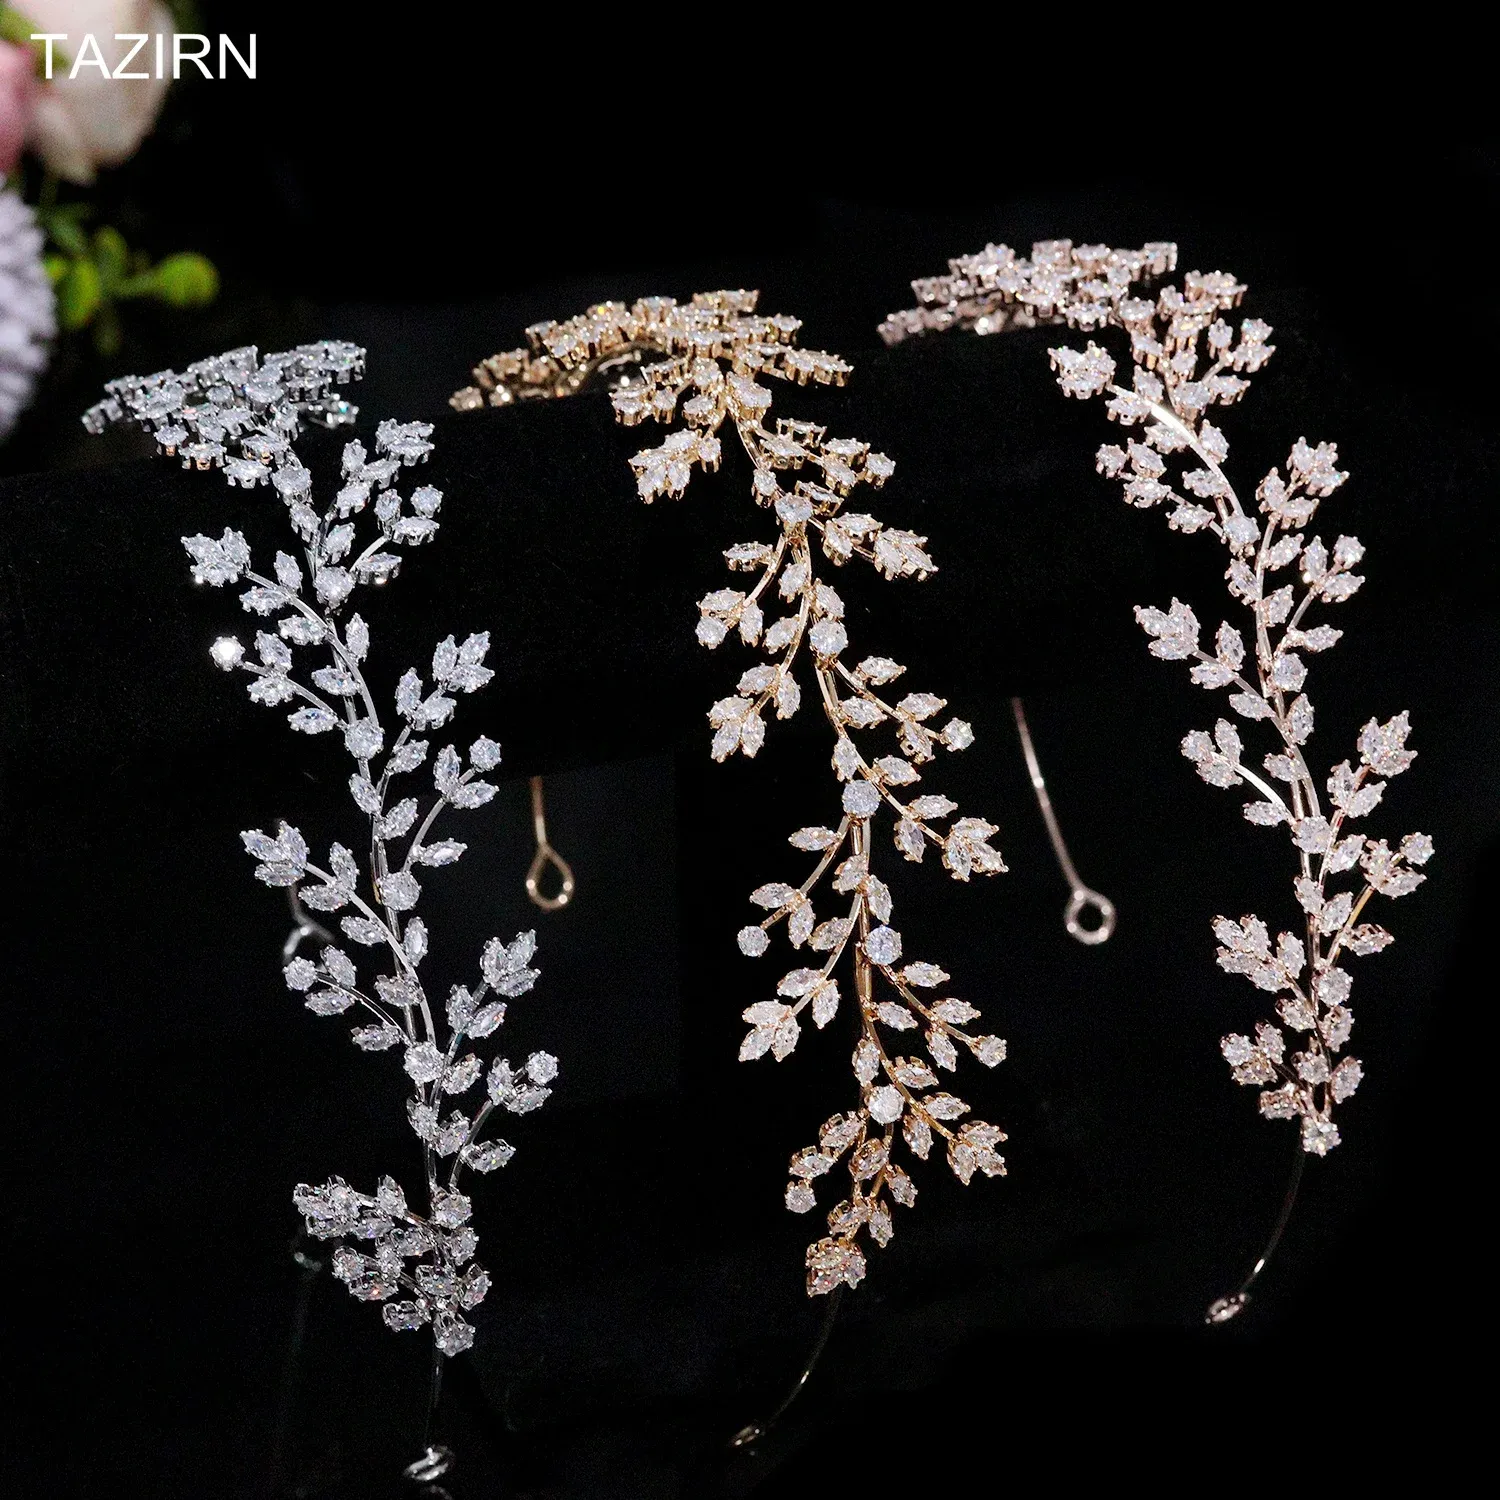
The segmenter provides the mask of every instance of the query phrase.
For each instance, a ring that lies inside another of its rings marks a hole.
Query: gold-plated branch
[[[914,961],[893,926],[891,891],[875,870],[876,820],[892,814],[895,851],[912,863],[932,852],[958,881],[1004,871],[990,822],[960,815],[951,798],[916,787],[946,753],[962,752],[974,739],[970,725],[956,717],[937,727],[946,700],[928,692],[886,693],[906,669],[890,657],[856,658],[832,572],[859,558],[889,579],[923,579],[937,570],[922,538],[855,508],[855,498],[880,489],[895,472],[894,462],[862,440],[836,437],[818,423],[770,414],[777,384],[841,386],[852,368],[835,355],[797,347],[798,319],[759,313],[754,291],[697,293],[688,304],[661,297],[595,305],[580,317],[528,329],[528,347],[486,359],[451,403],[460,411],[573,394],[601,373],[620,371],[610,401],[621,424],[659,423],[673,430],[629,460],[642,501],[679,498],[698,471],[716,471],[732,455],[747,466],[753,512],[775,530],[770,539],[738,542],[723,554],[731,572],[756,575],[749,588],[717,588],[700,600],[697,639],[709,650],[736,641],[760,656],[708,713],[714,759],[758,755],[771,721],[794,717],[804,702],[798,667],[809,668],[833,741],[828,825],[798,829],[788,842],[818,859],[801,883],[767,882],[750,895],[764,915],[738,932],[739,950],[752,959],[769,952],[773,930],[801,953],[769,998],[748,1007],[741,1060],[790,1057],[810,1023],[821,1031],[842,1011],[855,1027],[854,1107],[825,1121],[814,1144],[793,1156],[784,1202],[798,1214],[816,1208],[814,1181],[838,1167],[848,1174],[847,1196],[827,1213],[828,1233],[811,1243],[806,1256],[808,1293],[825,1296],[865,1275],[864,1239],[884,1246],[894,1232],[892,1206],[913,1204],[917,1188],[892,1155],[902,1147],[920,1161],[938,1144],[960,1181],[1003,1174],[1002,1130],[969,1116],[969,1104],[940,1087],[939,1071],[957,1070],[962,1049],[990,1068],[1006,1055],[1002,1039],[965,1030],[980,1010],[946,992],[919,1003],[912,989],[939,991],[950,977],[934,963]],[[834,915],[815,911],[831,890],[838,904]]]

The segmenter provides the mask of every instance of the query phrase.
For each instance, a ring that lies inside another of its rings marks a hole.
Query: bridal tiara
[[[1172,530],[1213,536],[1227,550],[1226,584],[1236,612],[1205,644],[1198,614],[1181,601],[1134,611],[1156,657],[1188,663],[1194,684],[1226,695],[1229,715],[1184,737],[1180,749],[1204,781],[1221,788],[1250,788],[1243,816],[1257,827],[1284,829],[1291,844],[1293,926],[1272,938],[1272,924],[1256,914],[1213,919],[1218,965],[1275,998],[1273,1018],[1222,1038],[1221,1049],[1236,1083],[1257,1088],[1261,1115],[1297,1122],[1301,1148],[1286,1204],[1269,1246],[1237,1291],[1211,1304],[1208,1321],[1225,1322],[1239,1313],[1285,1226],[1305,1155],[1324,1156],[1341,1142],[1334,1111],[1354,1094],[1365,1074],[1361,1060],[1344,1052],[1353,1030],[1352,974],[1342,960],[1381,952],[1394,938],[1362,917],[1373,896],[1402,897],[1421,885],[1434,841],[1417,832],[1392,843],[1354,828],[1380,805],[1390,779],[1412,765],[1407,712],[1368,719],[1349,757],[1317,776],[1306,758],[1315,723],[1308,658],[1333,648],[1344,631],[1315,618],[1315,611],[1344,604],[1362,586],[1363,545],[1350,534],[1327,540],[1309,531],[1323,504],[1348,480],[1333,444],[1299,438],[1244,502],[1228,476],[1229,441],[1208,414],[1236,403],[1274,352],[1270,326],[1257,318],[1228,321],[1247,289],[1227,272],[1192,273],[1145,296],[1146,286],[1176,271],[1176,245],[1163,241],[1127,251],[1061,240],[1035,244],[1028,258],[1001,244],[950,262],[947,274],[913,282],[918,306],[889,316],[878,330],[889,345],[921,333],[959,328],[982,334],[1055,323],[1084,334],[1109,330],[1128,338],[1130,379],[1122,378],[1115,357],[1094,341],[1050,350],[1051,365],[1065,396],[1105,400],[1107,417],[1127,430],[1124,442],[1103,444],[1094,456],[1098,473],[1120,481],[1126,502],[1140,509],[1162,508]],[[1253,725],[1268,742],[1256,765],[1244,740]]]
[[[859,439],[831,437],[824,426],[782,415],[769,424],[774,384],[843,385],[852,367],[834,354],[797,348],[798,319],[758,313],[754,291],[697,294],[687,304],[661,297],[595,306],[579,317],[529,328],[529,347],[487,358],[451,403],[460,411],[573,394],[598,375],[612,376],[614,414],[627,427],[651,420],[676,429],[629,460],[642,501],[681,497],[696,472],[718,470],[729,434],[749,465],[750,497],[775,528],[769,538],[739,542],[723,554],[730,571],[754,576],[748,587],[713,589],[699,602],[698,641],[713,650],[732,640],[763,655],[708,712],[712,758],[755,757],[765,740],[768,718],[789,719],[804,703],[796,669],[805,663],[832,740],[831,765],[837,789],[828,824],[798,829],[788,841],[814,861],[801,879],[763,883],[749,898],[763,914],[739,931],[738,947],[752,959],[765,954],[778,927],[801,961],[781,976],[772,997],[749,1006],[740,1059],[787,1058],[802,1040],[804,1022],[826,1028],[849,1001],[838,972],[846,959],[858,1034],[851,1060],[859,1103],[825,1121],[814,1144],[792,1156],[785,1204],[797,1214],[816,1207],[815,1181],[843,1163],[850,1185],[806,1256],[809,1295],[857,1285],[867,1270],[861,1238],[883,1247],[893,1234],[892,1204],[912,1205],[917,1187],[897,1159],[899,1143],[921,1160],[940,1142],[958,1179],[1004,1174],[1000,1128],[969,1116],[969,1105],[941,1084],[964,1050],[992,1068],[1006,1056],[1002,1039],[970,1030],[980,1011],[946,990],[950,976],[934,962],[914,959],[893,919],[891,892],[874,870],[876,820],[888,814],[896,852],[917,863],[931,851],[956,880],[1004,871],[991,822],[964,816],[942,792],[915,790],[940,754],[965,750],[974,734],[934,693],[890,691],[906,669],[888,655],[854,656],[841,599],[827,575],[857,558],[889,579],[923,579],[937,570],[924,538],[850,507],[853,495],[882,487],[895,471],[893,461]],[[825,893],[837,903],[832,912],[814,907]],[[877,732],[893,743],[867,747]]]
[[[489,683],[487,632],[437,642],[427,674],[410,667],[395,685],[392,709],[379,702],[365,675],[372,633],[359,613],[345,614],[360,590],[395,578],[406,550],[435,538],[443,495],[429,484],[400,492],[403,471],[428,459],[432,427],[426,423],[380,422],[372,456],[357,439],[344,445],[338,475],[316,499],[314,477],[294,446],[305,424],[348,426],[358,414],[337,387],[362,375],[365,351],[347,343],[325,342],[263,357],[245,347],[174,372],[115,380],[83,420],[92,433],[123,422],[149,431],[162,452],[195,469],[220,468],[231,487],[270,486],[284,503],[295,542],[268,567],[256,566],[248,539],[234,529],[182,538],[195,584],[239,587],[242,609],[273,624],[247,645],[227,634],[209,649],[215,666],[244,676],[253,702],[286,708],[293,732],[339,738],[352,766],[348,792],[367,828],[368,859],[335,841],[320,860],[294,825],[241,834],[260,881],[290,893],[295,909],[338,914],[344,945],[309,920],[288,941],[285,983],[316,1016],[354,1015],[351,1041],[362,1051],[398,1053],[411,1092],[405,1113],[421,1149],[423,1199],[419,1207],[391,1174],[366,1193],[337,1178],[296,1187],[292,1198],[312,1239],[338,1241],[331,1268],[353,1297],[379,1304],[392,1330],[431,1329],[435,1362],[471,1346],[475,1332],[466,1315],[485,1297],[492,1279],[474,1258],[478,1242],[461,1173],[489,1173],[510,1161],[513,1146],[485,1133],[497,1111],[524,1115],[547,1101],[558,1066],[551,1054],[535,1051],[519,1066],[498,1055],[486,1067],[479,1048],[505,1020],[507,1002],[532,989],[535,934],[485,944],[475,984],[453,986],[441,1006],[420,974],[429,953],[429,931],[417,912],[427,872],[456,863],[466,844],[432,834],[439,815],[483,806],[497,790],[484,776],[500,763],[500,747],[483,735],[464,749],[429,738],[453,719],[459,698]],[[318,932],[328,940],[316,958],[295,956],[298,940]]]

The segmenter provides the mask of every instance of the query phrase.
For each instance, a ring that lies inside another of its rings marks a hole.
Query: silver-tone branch
[[[289,910],[293,924],[283,944],[282,953],[284,963],[295,957],[302,944],[316,940],[325,943],[335,942],[334,935],[326,928],[314,920],[302,905],[295,888],[288,888],[287,894]]]
[[[356,1299],[382,1303],[384,1322],[394,1330],[431,1327],[435,1359],[470,1347],[475,1333],[466,1316],[486,1295],[491,1277],[473,1258],[478,1243],[460,1173],[494,1171],[514,1154],[507,1141],[483,1134],[496,1110],[522,1115],[545,1103],[558,1066],[549,1053],[536,1052],[518,1066],[497,1055],[485,1066],[477,1046],[498,1031],[509,1001],[534,986],[534,933],[485,945],[475,986],[454,985],[440,1007],[421,977],[430,939],[417,909],[424,891],[415,871],[451,865],[466,845],[431,835],[438,816],[484,805],[496,790],[483,776],[500,764],[500,747],[482,735],[463,750],[425,737],[451,722],[458,699],[490,681],[488,633],[446,638],[433,649],[429,678],[409,668],[394,687],[394,714],[384,712],[364,673],[372,636],[361,615],[344,613],[360,589],[395,578],[406,550],[436,536],[442,495],[429,484],[400,492],[401,471],[427,459],[430,424],[380,422],[373,457],[358,440],[344,445],[339,478],[320,499],[295,446],[305,422],[346,425],[357,413],[335,387],[363,370],[364,352],[349,344],[323,343],[261,358],[244,348],[176,372],[115,381],[84,420],[91,432],[126,421],[150,431],[162,451],[200,469],[221,468],[229,484],[252,489],[267,483],[283,501],[295,550],[276,552],[272,568],[256,569],[248,540],[235,530],[183,538],[194,582],[217,588],[242,584],[241,607],[273,624],[247,646],[234,636],[219,637],[209,652],[219,669],[245,676],[251,700],[270,706],[293,705],[287,723],[297,734],[338,736],[354,770],[347,783],[369,846],[364,862],[339,842],[317,861],[299,830],[286,824],[241,835],[262,883],[286,890],[295,926],[284,948],[286,984],[315,1015],[358,1015],[350,1040],[367,1053],[399,1049],[411,1092],[405,1112],[421,1149],[424,1202],[416,1207],[393,1176],[383,1176],[373,1194],[356,1191],[339,1177],[297,1187],[292,1198],[314,1238],[337,1240],[332,1270]],[[310,913],[338,913],[342,940],[371,954],[359,962]],[[482,1082],[479,1108],[460,1102]],[[371,519],[373,535],[361,544],[358,528]],[[426,767],[431,786],[409,780]],[[316,958],[298,951],[317,941]]]

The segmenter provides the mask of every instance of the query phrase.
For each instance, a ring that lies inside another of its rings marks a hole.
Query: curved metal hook
[[[1074,889],[1065,910],[1065,925],[1067,932],[1079,942],[1091,946],[1105,943],[1113,933],[1116,923],[1116,908],[1111,900],[1086,886]],[[1097,926],[1087,926],[1080,920],[1085,910],[1091,910],[1097,915]]]
[[[558,910],[569,903],[574,893],[576,881],[571,867],[548,842],[546,827],[543,778],[537,775],[529,779],[536,850],[525,880],[527,894],[534,904],[546,911]],[[544,895],[540,887],[541,878],[550,863],[560,878],[560,887],[554,895]]]
[[[1281,1207],[1267,1243],[1250,1271],[1235,1291],[1214,1301],[1205,1311],[1204,1320],[1209,1325],[1224,1324],[1236,1318],[1250,1302],[1252,1289],[1271,1259],[1285,1232],[1296,1202],[1306,1160],[1306,1154],[1298,1139],[1297,1152]]]
[[[778,1424],[806,1387],[831,1337],[838,1315],[844,1287],[839,1285],[831,1293],[813,1345],[790,1389],[775,1409],[765,1418],[758,1422],[750,1422],[738,1430],[727,1442],[730,1450],[748,1450]]]
[[[403,1477],[415,1483],[425,1485],[430,1484],[449,1473],[454,1463],[454,1456],[451,1450],[440,1444],[427,1447],[421,1456],[403,1468]]]
[[[1115,929],[1117,917],[1116,908],[1111,900],[1083,883],[1072,861],[1058,822],[1032,740],[1021,699],[1012,696],[1011,704],[1030,778],[1058,865],[1070,887],[1070,898],[1065,908],[1064,921],[1066,932],[1082,945],[1095,946],[1108,941]],[[1087,926],[1081,919],[1085,910],[1091,910],[1097,915],[1097,925]]]

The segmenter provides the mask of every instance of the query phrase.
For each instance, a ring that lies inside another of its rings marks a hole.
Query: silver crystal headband
[[[405,1110],[423,1162],[420,1199],[414,1200],[390,1174],[371,1192],[357,1191],[339,1177],[297,1187],[292,1198],[312,1238],[335,1241],[332,1270],[354,1298],[379,1303],[391,1329],[431,1328],[435,1354],[454,1355],[474,1341],[468,1316],[492,1284],[473,1256],[478,1243],[461,1177],[505,1166],[514,1148],[487,1132],[497,1111],[523,1115],[546,1102],[557,1070],[555,1058],[538,1051],[521,1064],[484,1056],[512,1001],[535,984],[533,932],[484,946],[476,983],[453,985],[441,1003],[421,975],[429,957],[429,931],[417,911],[430,872],[458,861],[466,844],[438,834],[438,818],[489,802],[501,748],[482,735],[464,749],[443,735],[463,697],[489,682],[487,632],[439,641],[427,671],[405,670],[388,701],[378,699],[365,674],[372,633],[359,613],[346,613],[361,588],[394,578],[406,549],[434,539],[443,495],[429,484],[401,492],[404,472],[431,453],[430,424],[381,422],[372,456],[358,440],[345,444],[337,477],[319,487],[294,446],[305,422],[346,425],[357,412],[335,388],[363,371],[364,350],[327,341],[259,359],[255,348],[239,349],[176,372],[111,381],[106,398],[83,418],[91,432],[122,421],[150,431],[162,451],[198,468],[219,467],[231,486],[269,486],[283,501],[293,540],[268,566],[256,566],[247,538],[235,530],[183,538],[195,583],[238,588],[241,608],[267,623],[248,646],[226,635],[210,648],[216,666],[243,675],[252,701],[285,709],[293,732],[340,737],[350,761],[349,793],[360,818],[362,857],[337,841],[319,859],[295,826],[242,834],[258,880],[291,893],[300,907],[340,916],[341,942],[309,921],[290,942],[284,981],[315,1015],[355,1019],[350,1038],[363,1052],[398,1052],[410,1091]],[[298,936],[328,937],[316,958],[294,956]]]

